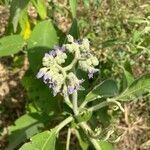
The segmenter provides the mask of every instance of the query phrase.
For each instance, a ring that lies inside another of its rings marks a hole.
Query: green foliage
[[[51,47],[55,44],[57,44],[58,40],[58,38],[54,27],[53,26],[52,22],[49,20],[44,20],[46,21],[42,21],[35,26],[35,28],[34,28],[30,38],[28,41],[28,48],[40,47],[53,48]]]
[[[12,0],[11,5],[10,11],[11,17],[10,15],[11,22],[13,25],[13,29],[15,33],[17,30],[18,25],[20,17],[20,16],[22,12],[23,11],[27,8],[29,1],[30,0],[23,0],[25,1],[19,0],[15,1],[17,0]]]
[[[37,79],[36,78],[34,74],[31,70],[29,70],[24,77],[22,81],[23,86],[24,86],[27,91],[28,97],[31,103],[33,103],[35,107],[38,111],[47,113],[48,114],[56,114],[61,112],[61,108],[63,108],[60,106],[61,102],[61,98],[58,99],[54,98],[52,94],[50,89],[41,81]]]
[[[79,34],[78,23],[76,19],[73,19],[73,21],[71,27],[69,31],[70,36],[71,35],[76,39],[80,38],[79,37]]]
[[[70,10],[72,14],[72,18],[76,18],[76,14],[77,6],[77,0],[69,0],[70,8]]]
[[[50,117],[45,114],[35,113],[28,113],[30,114],[26,114],[22,116],[15,121],[15,125],[10,126],[9,129],[9,139],[8,139],[9,141],[8,150],[11,150],[15,148],[27,139],[28,139],[34,135],[34,134],[38,133],[44,129],[45,124],[46,124],[50,121]],[[44,114],[44,118],[43,116]]]
[[[25,43],[23,39],[20,35],[9,35],[11,36],[6,36],[0,39],[0,56],[6,56],[17,53],[18,51],[19,53],[20,49],[21,51]]]
[[[36,74],[41,65],[42,58],[45,52],[49,51],[54,45],[58,43],[58,39],[56,31],[51,21],[49,20],[45,20],[47,21],[43,21],[36,25],[28,41],[28,49],[29,47],[28,53],[28,57],[30,64],[31,69],[32,69]]]
[[[46,19],[47,15],[47,10],[46,3],[43,2],[43,0],[31,0],[37,11],[39,15],[42,20]]]
[[[111,143],[110,143],[106,141],[100,141],[99,143],[101,147],[102,150],[115,150]]]
[[[126,88],[126,90],[119,95],[116,99],[120,100],[121,101],[129,101],[133,99],[136,99],[144,94],[148,93],[150,90],[150,74],[146,74],[142,76],[134,81],[130,86]]]
[[[134,80],[134,78],[132,74],[124,68],[123,67],[124,76],[123,74],[122,85],[121,89],[122,88],[121,90],[125,90],[127,87],[131,85]]]
[[[42,150],[55,150],[55,144],[57,135],[55,129],[50,130],[52,131],[45,131],[36,135],[31,138],[31,142],[25,144],[18,150],[30,150],[28,149],[33,150],[37,149]]]
[[[118,95],[118,88],[116,82],[114,80],[108,79],[110,80],[106,80],[94,87],[93,90],[88,93],[85,99],[85,101],[88,101],[89,102],[94,100],[98,98],[105,97],[114,97],[112,96]]]

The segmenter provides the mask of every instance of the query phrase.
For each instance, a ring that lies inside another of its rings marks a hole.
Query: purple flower
[[[83,78],[82,80],[79,80],[79,82],[71,86],[68,86],[67,90],[68,94],[72,94],[78,90],[80,89],[80,85],[84,82]]]
[[[75,85],[75,89],[78,90],[80,89],[81,85],[84,81],[82,78],[80,81],[79,79],[79,83]]]
[[[62,46],[63,47],[56,45],[54,46],[54,50],[58,50],[62,51],[66,49],[64,48],[66,47]]]
[[[88,75],[89,79],[92,78],[93,78],[93,74],[99,71],[98,69],[92,68],[93,69],[89,69],[89,71]]]
[[[49,52],[50,55],[54,57],[56,56],[56,52],[57,51],[53,50]]]
[[[59,52],[65,52],[66,48],[65,50],[65,46],[59,47],[61,46],[54,46],[54,49],[49,52],[49,56],[50,55],[54,57],[56,57]]]
[[[45,75],[43,76],[43,80],[46,85],[50,80],[51,78],[49,72],[45,73]]]
[[[74,89],[76,88],[72,86],[68,86],[68,92],[69,94],[73,94],[76,90]]]
[[[65,46],[61,46],[63,47],[60,47],[60,51],[65,52],[66,50]]]
[[[36,76],[38,79],[44,76],[45,72],[43,69],[40,69]]]

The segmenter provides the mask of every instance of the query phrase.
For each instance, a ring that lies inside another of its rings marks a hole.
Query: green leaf
[[[9,139],[8,137],[9,142],[8,146],[8,150],[11,150],[15,148],[21,143],[25,141],[27,139],[28,139],[35,134],[41,132],[45,125],[46,122],[47,124],[50,120],[49,116],[45,115],[47,114],[33,113],[28,113],[30,114],[26,114],[22,116],[15,121],[15,125],[9,127]]]
[[[19,20],[19,24],[21,29],[21,34],[25,40],[29,38],[31,33],[30,21],[29,21],[27,9],[26,9],[22,11],[21,12]]]
[[[24,42],[23,38],[19,35],[9,35],[11,36],[6,36],[0,39],[0,56],[6,56],[17,53],[18,52],[21,50],[22,50],[24,43]]]
[[[52,92],[47,85],[43,83],[40,79],[37,79],[33,72],[30,70],[28,70],[23,78],[22,83],[25,88],[27,92],[28,97],[31,103],[33,103],[38,110],[39,111],[44,112],[48,114],[57,114],[61,112],[61,107],[59,106],[63,106],[60,104],[64,102],[60,99],[62,98],[54,97],[52,93]]]
[[[70,10],[72,14],[73,19],[74,18],[76,18],[76,14],[77,6],[77,0],[69,0],[70,9],[72,10]]]
[[[25,144],[18,150],[55,150],[55,145],[57,134],[56,135],[56,131],[57,130],[53,129],[50,131],[45,131],[36,135],[31,138],[31,142]]]
[[[26,8],[29,2],[29,0],[12,0],[10,10],[10,19],[13,25],[14,32],[18,31],[17,30],[17,28],[21,12],[22,11]]]
[[[104,107],[100,109],[95,112],[92,117],[90,121],[91,121],[92,126],[95,126],[96,129],[97,125],[98,127],[100,123],[103,127],[108,127],[111,123],[111,117],[109,113],[108,112],[108,107]]]
[[[29,37],[28,44],[28,48],[41,47],[52,48],[54,44],[57,44],[58,43],[58,39],[56,31],[51,21],[49,20],[45,20],[47,21],[43,21],[37,24],[33,30],[33,31],[30,38]]]
[[[37,11],[39,15],[42,20],[46,19],[47,15],[47,11],[46,2],[43,2],[43,0],[31,0]]]
[[[50,49],[51,48],[58,43],[58,39],[55,28],[54,27],[50,20],[46,20],[48,21],[43,21],[36,25],[28,41],[28,49],[29,47],[28,53],[28,57],[30,64],[31,69],[36,73],[38,73],[37,72],[41,66],[42,62],[42,59],[44,55],[44,53],[48,52]]]
[[[113,144],[108,143],[110,142],[104,141],[100,141],[99,143],[102,150],[115,150],[113,146],[111,145]]]
[[[124,75],[122,81],[122,85],[121,89],[123,89],[121,91],[125,89],[133,83],[134,79],[133,75],[128,71],[124,68],[123,67]]]
[[[79,34],[78,23],[76,19],[74,19],[71,26],[69,33],[71,35],[76,39],[79,39]]]
[[[99,97],[111,97],[117,95],[118,95],[118,88],[116,82],[113,80],[109,79],[107,80],[106,80],[95,87],[94,88],[93,90],[88,93],[85,99],[85,101],[92,101],[98,98]]]
[[[150,73],[146,74],[141,77],[137,79],[123,92],[117,97],[116,98],[117,100],[124,101],[130,101],[132,99],[140,97],[138,96],[142,96],[142,95],[147,93],[150,92],[150,74],[148,74]]]
[[[83,0],[84,4],[85,7],[88,8],[89,8],[90,4],[89,5],[90,1],[88,0]]]

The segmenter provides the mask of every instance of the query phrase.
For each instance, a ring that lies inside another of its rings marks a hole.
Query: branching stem
[[[56,127],[56,131],[57,133],[65,126],[72,121],[73,121],[73,117],[71,116],[70,116],[67,118],[58,125]]]

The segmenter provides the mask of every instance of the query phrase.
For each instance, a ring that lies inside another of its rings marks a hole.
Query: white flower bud
[[[74,42],[74,38],[70,35],[67,35],[68,42],[74,43],[72,42]]]
[[[71,43],[73,44],[71,45],[73,50],[73,52],[79,51],[79,44],[75,43]]]
[[[91,59],[87,59],[86,61],[87,65],[91,66],[92,64],[92,63]]]
[[[73,53],[73,49],[71,44],[67,44],[65,45],[67,50],[71,53]]]
[[[90,50],[90,44],[88,43],[90,43],[88,39],[83,39],[82,45],[83,44],[85,50],[88,51]]]
[[[88,70],[88,66],[86,62],[87,61],[79,61],[79,68],[83,70],[83,71],[87,71]]]
[[[97,58],[93,56],[91,59],[93,66],[97,66],[99,63],[99,62]]]

